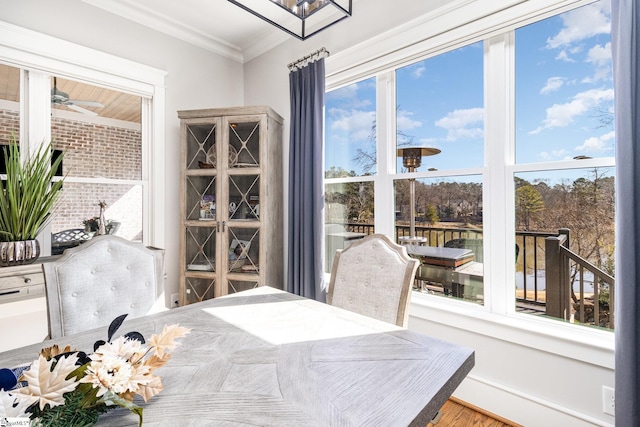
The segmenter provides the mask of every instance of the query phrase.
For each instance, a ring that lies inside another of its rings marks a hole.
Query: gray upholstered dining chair
[[[67,250],[55,261],[42,263],[42,268],[44,273],[49,327],[49,338],[56,338],[82,331],[109,325],[114,318],[123,314],[128,314],[128,318],[138,317],[161,309],[164,305],[159,297],[163,290],[163,251],[149,249],[140,243],[132,242],[116,236],[106,235],[93,238],[79,246]]]
[[[407,327],[410,295],[419,261],[410,257],[407,253],[406,248],[395,243],[385,235],[374,234],[355,241],[348,248],[336,251],[327,296],[327,302],[332,305],[404,327]]]

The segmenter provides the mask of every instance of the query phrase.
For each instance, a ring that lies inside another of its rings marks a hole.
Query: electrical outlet
[[[614,389],[610,387],[604,386],[602,388],[602,395],[603,413],[614,416],[615,414],[615,398]]]
[[[174,308],[179,307],[179,300],[180,300],[178,292],[173,294],[171,294],[170,308]]]

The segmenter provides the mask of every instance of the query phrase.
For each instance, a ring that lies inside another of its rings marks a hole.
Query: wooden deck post
[[[562,234],[558,236],[547,237],[545,240],[545,260],[546,282],[546,314],[553,317],[568,320],[570,315],[570,290],[566,278],[568,271],[568,263],[561,261],[567,257],[562,257],[560,247],[568,236]]]

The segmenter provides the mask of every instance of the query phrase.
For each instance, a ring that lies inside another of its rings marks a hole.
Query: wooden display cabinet
[[[182,219],[180,282],[181,305],[188,304],[264,285],[283,288],[283,219],[282,192],[282,118],[269,107],[236,107],[230,108],[178,111],[181,124],[181,160],[182,182],[180,211]]]

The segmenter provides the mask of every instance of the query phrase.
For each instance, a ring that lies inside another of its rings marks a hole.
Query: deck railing
[[[555,317],[576,322],[613,329],[614,325],[614,301],[615,281],[613,277],[570,250],[568,243],[568,235],[546,238],[546,277],[547,295],[546,314]],[[591,282],[591,292],[585,291],[589,282]],[[576,295],[575,285],[578,287]]]
[[[613,328],[613,300],[615,279],[570,250],[570,233],[568,229],[559,229],[558,233],[516,231],[516,269],[521,277],[521,289],[516,298],[517,305],[530,310],[565,319],[609,328]],[[459,239],[482,240],[483,230],[471,228],[447,228],[416,224],[416,236],[427,239],[427,245],[441,247],[451,240]],[[374,232],[373,224],[348,223],[343,225],[347,231],[369,234]],[[396,239],[403,236],[409,236],[409,226],[396,225]],[[593,280],[593,297],[585,290],[591,277]],[[482,262],[482,254],[478,254],[477,260]],[[574,292],[574,282],[578,289]]]
[[[546,292],[544,292],[545,286],[541,283],[541,278],[546,276],[545,271],[545,240],[549,237],[563,235],[567,235],[567,243],[569,240],[569,229],[560,229],[557,234],[546,232],[516,231],[516,271],[522,275],[522,291],[520,295],[515,298],[517,302],[529,305],[533,307],[537,306],[544,307],[546,303]]]

